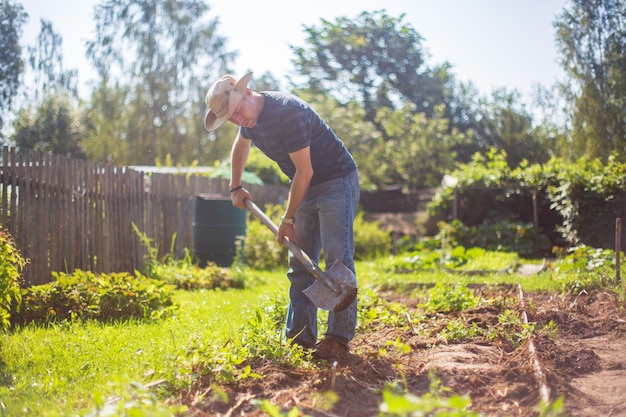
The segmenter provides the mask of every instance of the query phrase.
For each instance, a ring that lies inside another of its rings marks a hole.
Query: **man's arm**
[[[294,164],[296,169],[290,188],[286,210],[284,216],[286,218],[293,218],[296,211],[307,193],[311,179],[313,175],[313,170],[310,155],[310,148],[308,146],[290,154],[290,157]],[[295,229],[293,225],[281,222],[278,231],[278,240],[281,244],[284,236],[288,237],[292,242],[297,243],[296,238]]]
[[[246,199],[252,200],[252,198],[248,191],[240,187],[242,183],[242,178],[244,170],[249,153],[251,142],[248,138],[244,138],[239,132],[233,143],[231,150],[231,177],[229,186],[231,190],[236,189],[235,191],[231,192],[231,200],[235,206],[241,209],[245,209],[246,207],[244,201]]]

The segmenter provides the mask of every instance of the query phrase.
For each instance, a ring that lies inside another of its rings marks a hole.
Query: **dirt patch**
[[[541,398],[540,381],[531,360],[536,357],[544,376],[550,401],[563,396],[567,415],[571,417],[598,416],[626,416],[626,311],[618,306],[614,296],[604,291],[575,297],[546,294],[525,294],[529,322],[544,326],[552,322],[557,330],[555,335],[543,334],[536,336],[514,348],[498,342],[475,340],[466,343],[446,344],[437,338],[426,338],[406,329],[384,328],[357,335],[351,346],[351,352],[341,357],[336,364],[324,363],[316,370],[303,370],[278,367],[269,362],[256,364],[253,371],[263,375],[262,379],[247,379],[225,387],[229,400],[228,404],[212,401],[210,393],[202,399],[196,391],[181,401],[189,406],[188,416],[266,416],[251,401],[265,399],[285,411],[297,407],[304,416],[378,416],[382,390],[386,384],[397,381],[417,397],[432,391],[431,382],[434,374],[449,391],[445,394],[469,395],[472,401],[470,409],[484,416],[538,416],[537,405]],[[498,323],[498,309],[485,308],[465,312],[460,316],[468,323],[474,322],[489,326]],[[411,347],[410,352],[401,354],[392,352],[387,343],[398,339]],[[328,410],[324,392],[335,392],[339,400]],[[381,354],[381,349],[388,349],[388,354]]]

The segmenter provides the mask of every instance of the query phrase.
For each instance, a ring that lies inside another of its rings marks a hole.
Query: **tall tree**
[[[87,43],[87,55],[96,67],[101,79],[100,91],[128,84],[127,93],[124,97],[125,119],[123,124],[113,120],[100,120],[121,127],[109,140],[124,141],[129,153],[126,162],[137,164],[150,164],[168,157],[176,163],[188,163],[195,158],[205,162],[211,159],[210,147],[203,146],[208,142],[213,143],[219,139],[219,134],[208,135],[203,129],[204,97],[208,82],[226,69],[235,54],[226,51],[226,40],[217,34],[218,21],[207,17],[209,8],[205,1],[197,0],[105,0],[95,7],[96,37]],[[112,112],[91,109],[101,116]],[[103,103],[98,101],[94,105]]]
[[[560,48],[562,65],[571,78],[570,87],[566,90],[571,101],[573,110],[572,125],[572,146],[576,157],[600,158],[605,161],[615,151],[622,160],[626,159],[626,73],[626,0],[571,0],[569,8],[564,10],[555,24],[557,31],[557,43]]]
[[[24,63],[21,57],[22,50],[19,42],[22,31],[22,26],[26,21],[28,16],[24,11],[21,5],[10,0],[0,0],[0,140],[3,136],[2,132],[6,118],[4,114],[12,109],[13,99],[17,93],[20,84],[19,80],[24,68]]]
[[[445,102],[446,84],[451,80],[447,64],[434,68],[427,68],[425,60],[425,54],[422,44],[423,38],[411,27],[403,23],[404,15],[396,19],[387,15],[383,10],[371,13],[363,12],[355,19],[340,17],[334,22],[323,20],[321,27],[305,27],[307,47],[292,48],[296,55],[294,62],[298,72],[305,78],[313,92],[331,94],[340,101],[345,103],[351,100],[361,103],[365,110],[365,119],[375,124],[380,133],[385,134],[385,129],[376,119],[377,110],[382,107],[393,109],[410,104],[413,113],[423,113],[428,117],[434,117],[436,106]]]
[[[74,106],[70,97],[64,93],[48,94],[36,109],[34,107],[24,108],[19,111],[17,117],[13,123],[14,127],[14,133],[11,138],[17,146],[35,150],[41,152],[56,154],[74,158],[85,159],[85,153],[81,144],[84,135],[79,113]]]
[[[28,62],[34,78],[33,82],[27,92],[35,102],[42,100],[47,93],[52,91],[66,93],[78,98],[77,75],[77,70],[64,70],[62,47],[62,39],[61,35],[55,32],[50,21],[42,19],[40,32],[37,39],[37,43],[33,46],[28,46]]]

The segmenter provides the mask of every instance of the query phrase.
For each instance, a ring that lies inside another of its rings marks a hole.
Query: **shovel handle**
[[[312,274],[319,280],[329,285],[328,281],[316,263],[303,251],[294,243],[290,241],[286,236],[283,240],[283,242],[287,247],[306,268]],[[250,199],[245,199],[244,201],[248,209],[277,236],[278,234],[278,228],[266,214],[254,203]]]

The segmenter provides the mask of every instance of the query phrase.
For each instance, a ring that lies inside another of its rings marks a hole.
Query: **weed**
[[[461,396],[457,395],[448,397],[443,396],[438,393],[442,388],[438,386],[434,388],[431,384],[431,391],[421,396],[414,395],[401,388],[398,383],[391,383],[386,384],[382,392],[382,401],[379,407],[379,417],[402,417],[447,415],[461,417],[477,417],[480,415],[467,409],[471,404],[471,398],[468,396]]]
[[[428,311],[437,312],[442,312],[461,311],[467,309],[474,308],[478,304],[479,298],[474,295],[473,291],[462,285],[457,284],[452,286],[441,283],[437,283],[433,288],[429,290],[429,298],[428,303],[420,305]]]

